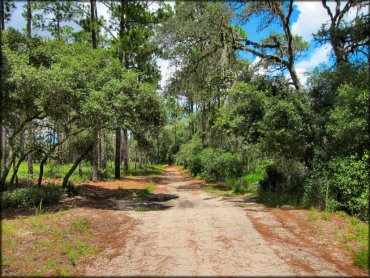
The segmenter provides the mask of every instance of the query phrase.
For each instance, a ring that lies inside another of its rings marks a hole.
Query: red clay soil
[[[331,265],[332,269],[337,268],[336,272],[352,276],[367,276],[366,271],[358,267],[353,264],[353,254],[346,251],[344,247],[334,235],[328,232],[320,234],[317,228],[305,218],[306,211],[300,210],[293,210],[273,209],[263,213],[270,215],[261,217],[250,211],[246,212],[256,229],[271,245],[277,255],[296,269],[302,269],[313,275],[324,275],[324,268],[319,260],[314,265],[312,258],[317,257]],[[332,225],[329,221],[328,225]]]

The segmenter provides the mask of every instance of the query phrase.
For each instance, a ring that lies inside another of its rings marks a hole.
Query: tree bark
[[[38,183],[37,182],[38,187],[41,187],[43,175],[44,173],[44,166],[47,161],[49,157],[47,154],[41,161],[40,164],[39,168],[39,172]]]
[[[93,182],[97,182],[98,180],[98,142],[97,138],[94,138],[94,141],[92,149],[92,154],[91,152],[92,158],[92,180]],[[96,135],[95,137],[97,137]]]
[[[106,169],[107,165],[107,160],[106,143],[105,136],[105,132],[102,128],[102,130],[100,130],[100,137],[99,135],[100,141],[100,153],[101,167],[104,171]]]
[[[27,0],[27,34],[28,38],[31,38],[32,36],[32,11],[31,0]]]
[[[1,26],[1,30],[4,31],[5,29],[5,3],[4,3],[5,1],[4,0],[0,0],[1,4],[0,10]]]
[[[116,128],[116,138],[115,161],[115,177],[116,179],[120,179],[121,177],[120,173],[121,159],[121,142],[122,138],[121,133],[121,128]]]
[[[9,183],[11,185],[13,185],[15,179],[17,175],[19,168],[21,164],[25,159],[32,151],[29,151],[27,152],[22,155],[21,156],[18,161],[15,165],[11,179]],[[15,162],[14,160],[13,164]]]
[[[78,168],[79,172],[79,176],[82,176],[83,175],[82,166],[82,161],[78,164],[79,170]]]
[[[126,173],[128,173],[129,169],[129,152],[128,135],[128,131],[126,127],[123,131],[123,152],[124,168]]]
[[[0,127],[0,149],[1,153],[0,162],[0,174],[4,172],[6,161],[6,131],[4,126],[2,124]]]
[[[93,48],[96,49],[98,48],[97,36],[96,27],[97,12],[96,5],[96,0],[90,0],[90,6],[91,12],[90,10],[91,22],[91,26],[92,44]]]
[[[28,171],[28,176],[32,176],[33,174],[33,156],[32,152],[29,152],[26,158],[27,159]],[[28,139],[30,144],[33,144],[33,129],[31,123],[28,129]]]
[[[63,179],[62,187],[66,187],[68,183],[68,181],[70,177],[73,173],[77,167],[77,166],[81,164],[81,162],[86,155],[92,150],[93,146],[93,144],[91,144],[76,160],[73,165],[70,169],[66,174]]]
[[[13,152],[11,148],[10,150],[9,157],[11,158],[8,162],[7,164],[5,160],[3,163],[4,163],[3,169],[4,167],[2,174],[0,182],[0,188],[3,189],[4,189],[7,176],[8,176],[11,166],[15,158],[15,155],[14,157]]]

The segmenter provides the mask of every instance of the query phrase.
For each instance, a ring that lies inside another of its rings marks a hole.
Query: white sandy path
[[[256,230],[243,209],[234,205],[230,202],[206,193],[200,190],[178,189],[185,182],[185,178],[180,175],[174,168],[169,168],[163,173],[167,182],[166,186],[168,193],[180,196],[164,203],[173,207],[163,210],[140,212],[130,211],[128,215],[140,223],[130,232],[124,249],[120,251],[120,255],[109,261],[103,252],[92,266],[87,267],[85,275],[100,276],[127,276],[131,275],[182,276],[230,276],[285,275],[345,275],[333,265],[314,255],[314,250],[309,250],[308,254],[313,265],[317,264],[320,268],[314,273],[307,273],[301,269],[295,269],[277,255],[276,248],[282,248],[278,251],[284,252],[283,247],[271,246]],[[265,213],[257,210],[256,215]]]

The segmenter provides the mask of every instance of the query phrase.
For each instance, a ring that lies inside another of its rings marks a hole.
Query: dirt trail
[[[103,276],[149,275],[164,276],[214,276],[297,275],[337,275],[344,276],[352,273],[346,271],[329,259],[325,258],[314,246],[295,244],[298,240],[297,235],[293,234],[279,224],[274,215],[266,211],[257,204],[250,204],[247,209],[237,206],[235,202],[203,192],[193,179],[189,184],[189,179],[181,175],[175,167],[167,167],[163,175],[162,184],[156,189],[168,196],[174,196],[169,200],[162,203],[166,205],[161,209],[142,212],[138,211],[129,211],[128,215],[134,219],[137,223],[126,239],[126,245],[122,250],[118,250],[119,255],[112,258],[107,255],[112,249],[102,253],[93,264],[87,267],[84,275]],[[287,244],[263,234],[263,225],[272,225],[272,230],[280,229],[279,234],[286,240]],[[125,237],[125,230],[121,235]]]

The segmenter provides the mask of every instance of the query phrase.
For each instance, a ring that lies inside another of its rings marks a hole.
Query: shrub
[[[204,179],[215,181],[222,181],[227,178],[231,178],[240,176],[242,167],[241,168],[241,163],[235,155],[228,152],[223,152],[223,149],[218,149],[206,148],[201,152],[200,157],[201,166],[202,170],[201,174]]]
[[[366,221],[368,217],[368,196],[369,192],[368,183],[368,175],[366,163],[364,160],[359,160],[352,156],[350,157],[333,159],[329,163],[329,168],[332,173],[332,177],[330,183],[330,191],[333,196],[338,202],[338,209],[341,209]]]
[[[180,149],[176,156],[176,164],[181,165],[188,169],[195,175],[196,175],[202,171],[201,166],[200,159],[199,155],[202,149],[202,145],[201,140],[198,136],[193,136],[192,140],[188,142],[185,144],[181,145]]]
[[[1,208],[22,207],[28,207],[37,206],[41,201],[45,204],[55,204],[59,202],[63,198],[67,196],[67,189],[54,185],[49,185],[45,186],[39,187],[32,186],[13,188],[8,189],[8,191],[3,192],[1,198]]]
[[[260,183],[264,178],[264,176],[260,173],[252,173],[247,175],[246,175],[237,180],[237,181],[233,186],[233,190],[235,193],[242,194],[251,193],[255,193],[258,191]]]
[[[285,193],[293,193],[297,194],[302,192],[302,186],[307,174],[307,170],[302,163],[292,159],[288,160],[281,160],[267,165],[265,169],[265,177],[261,184],[261,188],[266,191],[269,191]]]
[[[329,186],[330,182],[329,177],[329,173],[326,165],[319,161],[314,163],[314,167],[308,177],[304,183],[304,192],[303,196],[302,203],[305,207],[309,207],[313,206],[331,211],[336,211],[337,203],[332,197],[329,193]]]

